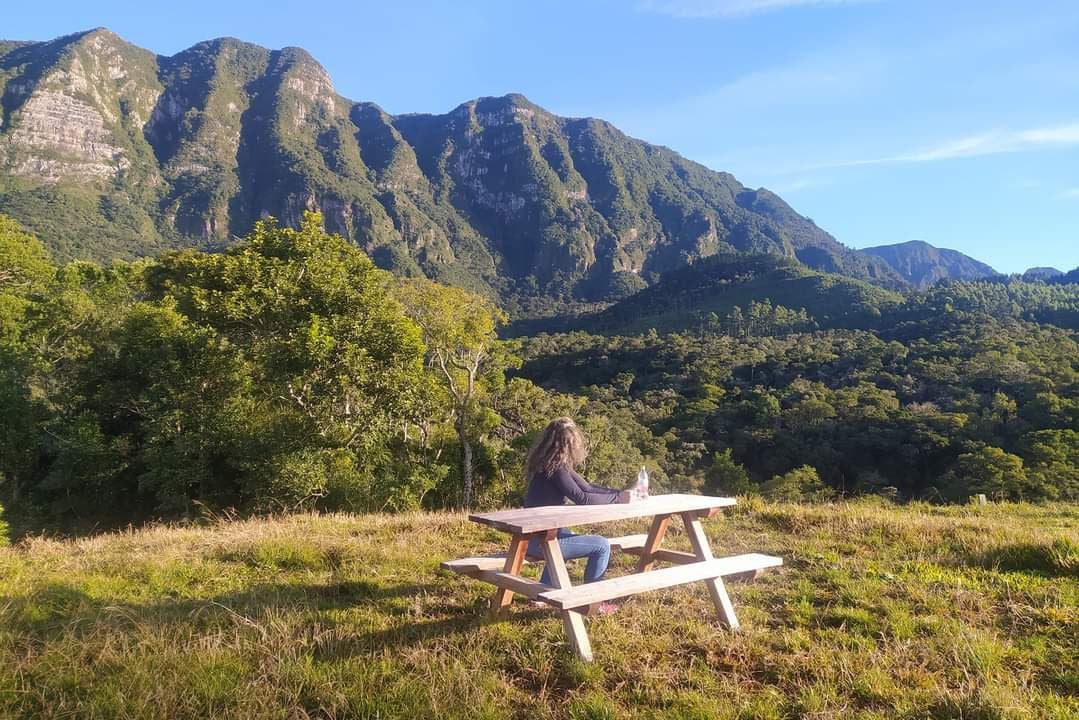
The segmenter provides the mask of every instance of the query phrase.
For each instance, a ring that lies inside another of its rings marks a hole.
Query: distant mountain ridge
[[[539,321],[521,323],[513,334],[535,334],[539,332],[584,330],[595,333],[633,335],[652,329],[661,332],[693,330],[705,324],[712,314],[722,322],[732,311],[745,312],[758,303],[794,311],[805,311],[813,327],[830,328],[865,327],[879,319],[881,309],[900,304],[903,295],[852,278],[811,270],[793,259],[769,254],[728,254],[720,253],[665,273],[657,283],[614,304],[600,312],[547,323]]]
[[[1022,279],[1033,281],[1041,280],[1046,281],[1055,278],[1063,276],[1065,272],[1053,267],[1033,267],[1026,270],[1022,275]]]
[[[497,296],[528,313],[551,301],[619,299],[656,281],[661,273],[718,252],[766,252],[794,258],[808,266],[902,289],[908,283],[883,259],[847,248],[768,190],[745,188],[730,174],[710,170],[662,147],[630,138],[603,120],[558,117],[517,95],[468,101],[447,114],[390,115],[370,102],[355,102],[338,95],[327,72],[302,48],[270,50],[229,38],[208,41],[166,58],[132,45],[104,28],[43,42],[0,42],[0,208],[37,233],[58,256],[104,259],[152,254],[169,247],[220,247],[268,214],[294,226],[306,210],[320,210],[327,228],[359,244],[381,265],[403,274],[420,274]]]
[[[901,243],[864,248],[860,252],[879,258],[884,261],[914,287],[920,289],[925,289],[941,280],[973,280],[1001,275],[995,269],[958,251],[936,247],[925,242],[916,240]]]

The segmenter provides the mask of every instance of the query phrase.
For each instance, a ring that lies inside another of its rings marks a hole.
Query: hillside
[[[8,717],[185,718],[766,718],[799,717],[890,718],[1072,718],[1079,709],[1075,656],[1079,556],[1073,539],[1079,531],[1079,511],[1074,505],[961,507],[893,506],[874,502],[808,507],[752,502],[705,524],[715,546],[731,553],[754,549],[782,555],[786,566],[751,584],[730,584],[745,630],[736,636],[719,629],[706,592],[696,586],[637,597],[618,614],[589,621],[597,662],[586,667],[572,658],[557,617],[517,600],[507,622],[486,621],[487,586],[436,569],[442,559],[499,549],[502,537],[455,514],[299,515],[273,520],[223,521],[200,527],[159,527],[64,542],[37,538],[0,550],[0,714]],[[669,546],[688,547],[682,527],[671,524]],[[604,527],[608,533],[644,530],[643,524]],[[628,571],[624,556],[611,572]]]
[[[1053,267],[1031,267],[1022,274],[1022,279],[1029,281],[1048,280],[1063,276],[1065,272]]]
[[[327,228],[362,246],[382,267],[433,278],[499,296],[520,314],[543,313],[552,301],[617,299],[655,280],[661,272],[719,251],[769,252],[794,257],[809,266],[899,288],[907,284],[882,260],[848,249],[767,190],[749,190],[728,173],[714,172],[665,148],[630,138],[604,120],[557,117],[519,95],[472,100],[443,115],[389,115],[371,102],[355,102],[339,95],[325,69],[302,48],[270,50],[229,38],[203,42],[170,57],[155,56],[102,28],[39,43],[0,43],[0,208],[36,233],[59,258],[129,258],[181,246],[218,247],[247,232],[256,219],[270,214],[295,227],[306,209],[320,210]]]
[[[899,295],[869,284],[840,276],[812,271],[792,260],[768,255],[745,256],[722,255],[707,258],[665,274],[659,282],[593,316],[581,319],[575,326],[607,333],[634,334],[653,328],[660,332],[678,331],[699,327],[703,318],[712,313],[723,319],[736,307],[745,312],[752,303],[767,302],[793,310],[804,310],[817,327],[852,327],[864,325],[879,317],[881,308],[896,304],[902,299]]]
[[[973,280],[995,276],[1000,274],[991,267],[955,250],[938,248],[921,241],[911,241],[902,243],[865,248],[860,252],[882,259],[914,287],[924,289],[941,280]]]

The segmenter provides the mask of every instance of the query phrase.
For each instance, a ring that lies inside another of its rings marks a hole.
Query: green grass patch
[[[499,549],[506,539],[455,514],[305,515],[186,528],[157,527],[62,542],[34,537],[0,550],[0,717],[191,718],[720,718],[1070,718],[1079,715],[1079,686],[1074,663],[1079,623],[1079,579],[1070,571],[1074,546],[1060,541],[1079,530],[1079,511],[1070,505],[1004,505],[978,509],[859,502],[817,506],[776,505],[755,501],[705,524],[717,551],[778,553],[786,564],[751,583],[728,583],[744,629],[735,635],[719,626],[705,589],[692,586],[636,597],[616,615],[588,620],[596,660],[591,665],[575,659],[556,614],[518,601],[502,623],[487,619],[488,586],[438,569],[440,560]],[[680,550],[689,546],[683,529],[673,522],[665,545]],[[641,532],[643,521],[605,525],[607,535]],[[628,572],[633,563],[616,556],[612,573]]]
[[[1079,576],[1079,543],[1069,538],[1059,537],[1048,541],[1016,543],[993,548],[983,555],[982,565],[997,570],[1015,572],[1031,572],[1051,576],[1060,576],[1075,577]]]

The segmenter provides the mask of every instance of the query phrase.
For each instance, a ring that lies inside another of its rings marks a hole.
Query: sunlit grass
[[[760,551],[784,556],[786,567],[751,584],[730,585],[745,631],[736,635],[719,628],[704,588],[690,587],[634,598],[617,615],[589,621],[596,663],[575,660],[554,614],[518,602],[504,623],[486,620],[488,586],[438,570],[440,560],[500,549],[505,537],[450,513],[388,516],[308,515],[190,527],[158,527],[63,542],[36,538],[0,550],[0,716],[28,717],[609,718],[1070,718],[1079,713],[1077,536],[1079,509],[1071,505],[958,507],[896,506],[874,502],[805,507],[749,502],[706,524],[717,552]],[[644,524],[626,522],[606,527],[612,535],[643,530]],[[687,549],[685,534],[673,526],[668,545]],[[620,558],[612,572],[628,571],[630,558]]]

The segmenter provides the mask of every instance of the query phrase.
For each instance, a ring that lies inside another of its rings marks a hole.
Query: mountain
[[[659,331],[680,331],[700,327],[712,312],[722,321],[737,307],[743,313],[756,303],[798,311],[804,310],[809,327],[864,327],[880,317],[882,309],[901,303],[902,295],[855,279],[811,270],[792,259],[771,254],[733,255],[720,253],[668,272],[655,284],[595,314],[576,318],[559,327],[542,327],[523,323],[522,331],[583,329],[598,333],[632,335],[652,329]]]
[[[1045,281],[1053,284],[1079,284],[1079,266],[1069,271],[1056,276],[1052,276]]]
[[[348,100],[337,93],[327,72],[303,49],[270,50],[229,38],[200,43],[171,57],[156,56],[101,28],[44,42],[0,42],[0,209],[33,230],[61,258],[130,258],[176,247],[220,247],[246,232],[257,219],[271,215],[293,226],[307,209],[321,211],[326,227],[360,245],[382,266],[404,274],[422,274],[499,297],[522,312],[544,312],[545,303],[618,299],[656,281],[661,273],[716,252],[765,252],[796,258],[806,265],[899,289],[907,284],[883,259],[846,248],[767,189],[746,189],[730,174],[710,170],[667,149],[628,137],[604,120],[558,117],[517,95],[468,101],[446,114],[390,115],[373,103]]]
[[[1025,271],[1021,276],[1023,280],[1030,281],[1036,281],[1040,280],[1045,281],[1065,275],[1064,272],[1056,268],[1050,267],[1032,267]]]
[[[938,248],[921,241],[910,241],[902,243],[865,248],[860,251],[865,254],[879,258],[884,261],[914,287],[921,289],[927,288],[940,280],[970,280],[995,276],[999,274],[991,267],[955,250]]]

